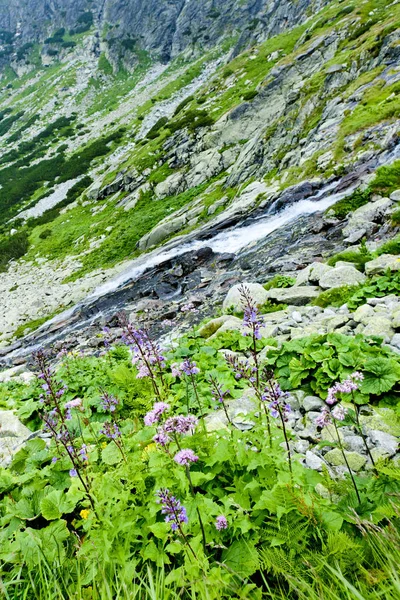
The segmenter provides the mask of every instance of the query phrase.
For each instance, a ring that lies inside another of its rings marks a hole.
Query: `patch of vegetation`
[[[60,117],[45,127],[40,133],[33,137],[30,141],[21,143],[18,148],[3,155],[0,160],[0,164],[6,164],[14,161],[21,160],[30,153],[33,154],[20,165],[24,166],[36,158],[46,151],[47,146],[43,147],[43,142],[48,141],[53,141],[56,137],[56,131],[60,137],[67,137],[73,133],[71,125],[76,119],[75,115],[68,117]],[[21,132],[32,125],[38,119],[38,115],[36,115],[28,120],[26,124],[12,136],[8,139],[19,139]],[[39,145],[42,152],[36,152]]]
[[[47,315],[27,322],[22,324],[18,327],[14,333],[15,338],[19,339],[32,332],[36,330],[63,310],[65,310],[61,308]]]
[[[355,265],[357,269],[363,272],[366,263],[374,258],[373,254],[369,251],[366,246],[365,241],[363,241],[360,246],[360,249],[356,250],[345,250],[334,255],[328,259],[327,264],[334,267],[338,261],[343,261],[351,263]]]
[[[99,71],[101,71],[106,75],[110,76],[113,75],[113,70],[112,66],[108,60],[106,55],[103,51],[99,57],[98,66]]]
[[[246,101],[250,101],[254,99],[258,94],[257,90],[250,90],[252,91],[245,92],[243,95],[243,100]]]
[[[375,179],[371,182],[370,186],[373,191],[377,193],[385,194],[389,194],[394,191],[400,188],[400,160],[395,160],[392,164],[379,167],[376,172]]]
[[[60,214],[62,209],[71,204],[82,195],[85,190],[93,183],[93,179],[89,176],[85,176],[74,184],[68,191],[65,198],[54,207],[47,210],[41,215],[37,217],[32,217],[27,220],[27,225],[30,229],[54,221]],[[45,239],[51,235],[51,230],[47,229],[38,234],[40,239]]]
[[[189,96],[186,98],[178,105],[173,114],[173,116],[177,116],[184,108],[194,100],[194,98],[193,96]]]
[[[159,134],[160,130],[166,126],[168,122],[168,118],[166,117],[161,117],[153,126],[148,132],[146,136],[149,139],[155,139]]]
[[[328,210],[333,212],[334,216],[340,219],[344,219],[349,213],[354,211],[369,202],[372,194],[371,188],[367,188],[366,190],[362,191],[358,189],[354,191],[351,195],[344,198],[340,200],[329,209]]]
[[[285,342],[281,349],[271,350],[268,354],[268,363],[273,367],[283,389],[290,390],[303,386],[322,398],[326,398],[328,389],[335,382],[345,378],[347,374],[359,370],[369,372],[371,367],[371,376],[379,379],[379,371],[377,363],[381,363],[380,373],[387,369],[398,373],[400,365],[398,356],[388,349],[382,347],[379,340],[366,339],[361,335],[351,337],[336,333],[321,335],[317,335]],[[382,381],[381,393],[377,393],[380,387],[372,384],[370,377],[366,377],[360,386],[360,391],[355,394],[356,401],[362,404],[376,401],[383,391],[388,392],[398,387],[398,382],[393,375],[385,386]]]
[[[287,288],[291,287],[296,284],[296,279],[292,277],[283,275],[275,275],[271,280],[266,283],[263,287],[267,290],[274,288]]]
[[[314,305],[324,308],[331,306],[335,307],[339,307],[346,303],[353,297],[354,293],[358,290],[358,286],[340,286],[342,287],[332,288],[322,292],[313,302]]]
[[[400,272],[391,273],[390,270],[387,274],[371,278],[356,291],[347,302],[349,309],[353,310],[366,303],[368,298],[378,298],[394,294],[398,296],[400,295]]]
[[[76,152],[68,158],[61,154],[28,167],[21,169],[25,164],[25,160],[19,161],[10,166],[0,170],[0,182],[4,196],[2,203],[2,210],[0,218],[0,223],[5,223],[15,211],[15,206],[30,198],[42,185],[45,181],[52,185],[74,179],[87,172],[93,160],[110,153],[110,143],[118,141],[122,138],[124,131],[118,130],[91,143]]]
[[[395,462],[380,460],[374,469],[333,479],[326,468],[319,472],[307,468],[298,460],[289,461],[285,446],[292,434],[262,399],[247,416],[240,416],[243,431],[229,422],[215,431],[206,431],[203,416],[250,392],[251,384],[228,366],[219,349],[228,348],[244,353],[250,352],[254,341],[236,330],[211,340],[201,340],[196,333],[184,337],[163,359],[163,372],[142,378],[125,345],[116,345],[99,358],[64,353],[56,372],[48,371],[48,357],[40,358],[40,378],[27,386],[14,382],[0,385],[0,405],[13,410],[35,431],[47,420],[53,425],[50,442],[34,437],[15,453],[9,467],[0,469],[0,512],[2,527],[0,554],[2,583],[14,599],[37,597],[55,600],[63,598],[174,598],[208,600],[319,600],[396,598],[397,563],[400,547],[398,483],[399,469]],[[268,350],[266,361],[275,372],[280,388],[289,391],[300,389],[327,399],[328,388],[359,370],[365,375],[352,396],[342,393],[349,412],[335,427],[354,427],[359,404],[394,404],[400,376],[399,356],[370,339],[331,334],[298,339]],[[258,368],[255,389],[264,391],[265,372]],[[254,357],[271,341],[257,340]],[[329,437],[321,440],[321,446],[341,447]],[[155,436],[172,430],[176,421],[181,426],[165,439]],[[188,369],[187,364],[197,368],[191,377],[176,368]],[[280,410],[291,398],[278,397]],[[396,424],[396,411],[389,409],[393,428]],[[218,385],[217,392],[210,388],[210,375]]]
[[[213,117],[210,116],[206,110],[191,110],[186,112],[184,116],[177,120],[170,120],[168,123],[168,128],[171,132],[175,132],[181,129],[186,128],[192,132],[199,128],[213,125],[215,121]]]
[[[14,124],[16,122],[23,116],[24,112],[20,111],[13,115],[0,121],[0,136],[4,136],[11,128]]]
[[[400,108],[400,101],[399,97],[400,83],[395,83],[387,86],[382,78],[374,85],[366,90],[361,101],[349,115],[345,117],[341,124],[339,137],[346,137],[356,132],[367,128],[380,122],[394,119],[399,114]]]
[[[398,209],[394,211],[391,216],[391,221],[394,226],[399,226],[400,224],[400,209]]]
[[[269,300],[269,299],[261,306],[260,311],[261,314],[267,314],[281,311],[287,309],[288,305],[286,304],[276,302],[273,300]]]
[[[29,247],[29,243],[28,236],[26,231],[22,231],[8,236],[0,236],[0,272],[6,270],[8,263],[12,260],[16,260],[25,255]]]
[[[389,240],[383,244],[376,250],[375,255],[379,256],[383,254],[389,254],[400,255],[400,235],[398,235],[393,238]]]

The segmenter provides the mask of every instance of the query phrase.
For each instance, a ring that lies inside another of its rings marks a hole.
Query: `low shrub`
[[[49,229],[45,229],[39,234],[39,238],[42,239],[46,239],[52,235],[52,231]]]
[[[400,224],[400,209],[398,209],[392,213],[391,217],[391,221],[394,226],[399,226]]]
[[[385,275],[377,276],[370,279],[355,292],[347,302],[349,309],[354,310],[365,303],[370,298],[382,297],[393,294],[400,296],[400,272],[393,272],[388,271]]]
[[[287,288],[291,287],[296,283],[296,279],[292,277],[283,275],[275,275],[271,280],[266,283],[263,287],[267,290],[274,288]]]
[[[255,90],[253,90],[248,92],[247,92],[242,96],[244,101],[250,101],[254,99],[258,94],[259,93]]]
[[[29,248],[29,243],[27,231],[23,230],[11,236],[3,236],[0,240],[0,271],[5,271],[9,262],[12,260],[16,260],[25,255]]]
[[[359,250],[345,250],[334,255],[328,259],[327,264],[334,267],[338,261],[343,261],[355,264],[356,268],[363,272],[365,267],[366,263],[373,259],[373,255],[366,247],[364,243]]]
[[[173,114],[173,116],[177,116],[184,108],[194,100],[194,98],[193,96],[189,96],[186,98],[178,105]]]
[[[329,211],[333,211],[334,214],[337,218],[342,219],[346,217],[349,213],[359,208],[365,204],[369,202],[372,193],[370,187],[364,191],[359,190],[359,189],[352,193],[351,195],[340,200],[329,209]]]
[[[344,286],[340,287],[334,288],[324,291],[313,301],[313,304],[322,308],[325,308],[329,306],[339,307],[348,302],[348,301],[358,289],[358,286]]]
[[[166,117],[161,117],[153,126],[149,131],[146,136],[149,139],[155,139],[159,134],[160,130],[166,126],[168,122],[168,118]]]

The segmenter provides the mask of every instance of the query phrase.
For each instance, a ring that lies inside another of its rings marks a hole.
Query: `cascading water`
[[[268,235],[303,216],[325,211],[341,199],[351,194],[359,184],[359,181],[339,192],[330,193],[339,186],[337,181],[326,186],[313,196],[296,202],[274,214],[269,213],[254,219],[245,226],[236,226],[218,233],[212,238],[205,240],[193,240],[179,243],[173,241],[168,244],[168,249],[157,249],[132,261],[128,268],[97,288],[81,302],[77,305],[54,317],[26,339],[28,343],[25,347],[14,351],[7,356],[11,357],[22,355],[27,355],[36,349],[40,344],[34,342],[36,338],[44,335],[50,329],[56,329],[58,324],[64,324],[63,335],[89,324],[100,316],[100,312],[85,321],[76,320],[69,324],[68,320],[82,308],[94,304],[96,300],[114,292],[126,284],[134,282],[146,271],[180,255],[203,248],[210,247],[215,253],[237,253],[259,241],[265,239]],[[376,168],[382,164],[387,164],[399,158],[400,152],[400,144],[391,151],[383,153],[371,168]],[[46,345],[60,337],[60,332],[53,334],[49,333],[46,337]],[[31,337],[33,345],[28,345]]]

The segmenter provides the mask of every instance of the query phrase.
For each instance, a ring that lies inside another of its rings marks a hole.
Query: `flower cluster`
[[[235,355],[225,353],[225,359],[228,365],[233,371],[236,380],[244,379],[248,381],[253,384],[256,382],[256,378],[257,368],[255,365],[251,365],[248,360],[241,360]]]
[[[181,377],[182,375],[182,371],[180,367],[177,363],[173,363],[171,366],[171,374],[175,377]]]
[[[158,344],[151,340],[148,334],[145,330],[137,330],[128,325],[125,337],[126,342],[131,346],[133,353],[132,363],[137,367],[138,371],[137,378],[150,377],[154,377],[152,367],[156,367],[160,370],[165,368],[165,359]]]
[[[90,483],[85,472],[85,468],[88,462],[87,446],[83,443],[80,448],[76,443],[75,437],[69,429],[68,424],[72,417],[72,409],[76,409],[83,410],[82,405],[82,400],[78,397],[63,403],[63,397],[68,389],[62,381],[57,381],[54,375],[54,370],[49,363],[48,358],[43,351],[39,351],[34,356],[36,363],[39,368],[38,378],[40,381],[43,392],[40,399],[43,406],[41,413],[41,417],[44,423],[44,429],[50,432],[56,445],[59,456],[67,456],[72,464],[70,471],[70,477],[78,476],[84,486],[89,496]],[[57,463],[57,457],[53,457],[52,464]]]
[[[324,407],[320,414],[316,417],[315,422],[317,426],[322,428],[328,426],[332,422],[330,410],[326,407]]]
[[[66,402],[64,406],[66,410],[65,415],[65,419],[67,420],[71,420],[72,418],[72,414],[71,409],[75,408],[80,409],[82,406],[82,399],[78,398],[76,398],[67,402]]]
[[[200,369],[197,366],[195,361],[191,361],[189,358],[187,359],[181,363],[180,368],[185,374],[189,376],[196,375],[200,373]]]
[[[351,393],[359,389],[359,384],[364,378],[363,374],[359,372],[354,372],[347,379],[342,382],[337,382],[328,390],[328,394],[326,399],[326,403],[330,405],[335,405],[338,401],[337,394],[342,393]]]
[[[228,522],[225,516],[221,515],[216,518],[215,526],[218,531],[229,528],[228,527]]]
[[[264,324],[264,321],[262,317],[259,313],[258,309],[251,295],[250,290],[246,286],[242,285],[239,290],[244,308],[243,326],[250,331],[245,331],[244,335],[252,334],[255,340],[260,340],[262,337],[261,332],[261,328]]]
[[[282,390],[278,382],[273,379],[273,373],[266,372],[267,383],[263,390],[261,397],[262,402],[268,402],[271,416],[275,418],[281,417],[285,422],[288,420],[288,416],[291,412],[291,405],[286,401],[289,395],[289,393]]]
[[[182,523],[187,523],[188,519],[185,507],[181,503],[177,498],[173,496],[167,488],[159,490],[156,494],[158,503],[162,504],[162,514],[166,515],[165,518],[165,522],[170,523],[173,531],[180,529]]]
[[[120,437],[122,436],[121,432],[117,424],[115,423],[105,422],[100,432],[102,434],[106,437],[111,440],[115,440]]]
[[[156,402],[153,407],[153,409],[146,414],[144,418],[144,423],[146,426],[150,426],[156,423],[158,423],[163,413],[169,410],[170,406],[164,402]]]
[[[212,387],[211,393],[214,399],[220,403],[223,404],[225,400],[225,396],[229,395],[230,394],[230,390],[226,390],[224,391],[215,378],[211,377],[210,378],[210,383]]]
[[[106,412],[114,413],[119,404],[119,400],[114,396],[105,392],[101,397],[101,402],[103,410]]]
[[[102,330],[103,338],[103,342],[105,349],[109,349],[111,346],[112,337],[111,332],[109,327],[105,326]]]
[[[198,461],[199,457],[190,449],[181,449],[174,457],[174,461],[178,464],[184,466],[190,466],[190,464]]]
[[[184,305],[180,308],[181,312],[185,313],[188,312],[197,313],[198,311],[193,303],[194,302],[188,302],[188,303]]]
[[[193,432],[198,423],[198,419],[192,415],[180,415],[167,418],[165,422],[159,427],[156,434],[153,439],[155,442],[162,446],[166,446],[171,440],[173,435],[179,434],[184,435]]]

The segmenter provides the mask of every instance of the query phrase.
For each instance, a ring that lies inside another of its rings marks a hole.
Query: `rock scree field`
[[[8,600],[382,600],[400,599],[400,1],[380,0],[173,0],[11,0],[0,9],[0,596]]]

